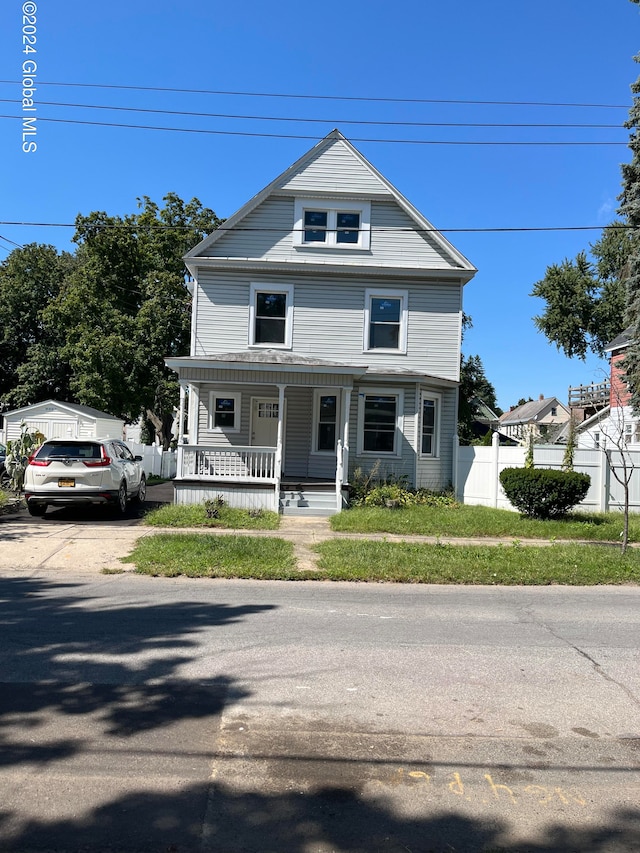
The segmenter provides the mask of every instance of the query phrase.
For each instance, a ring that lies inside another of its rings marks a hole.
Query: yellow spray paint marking
[[[464,796],[464,786],[458,772],[454,772],[453,775],[454,777],[454,781],[450,782],[448,786],[450,791],[455,794],[460,796]]]

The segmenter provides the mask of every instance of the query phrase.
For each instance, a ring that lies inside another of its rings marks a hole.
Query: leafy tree
[[[458,416],[458,434],[461,442],[468,443],[476,437],[472,425],[476,415],[476,406],[478,401],[482,402],[497,414],[502,414],[497,405],[495,388],[486,376],[483,364],[479,355],[461,357]]]
[[[0,408],[10,408],[53,397],[69,399],[70,366],[60,358],[60,348],[63,338],[62,330],[47,323],[45,316],[47,305],[58,296],[66,277],[75,266],[75,257],[67,252],[60,253],[51,245],[33,243],[14,250],[0,265],[0,396]]]
[[[588,350],[602,356],[606,345],[624,329],[625,286],[624,282],[634,244],[633,234],[622,221],[615,221],[605,228],[601,239],[590,246],[590,255],[581,251],[574,260],[565,259],[562,263],[548,266],[544,278],[535,284],[531,295],[541,298],[547,303],[544,312],[533,318],[538,329],[568,357],[585,358]]]
[[[191,298],[186,286],[182,256],[193,246],[221,224],[214,212],[193,199],[185,204],[175,193],[164,197],[164,209],[145,196],[140,202],[140,213],[117,218],[98,211],[77,218],[75,236],[78,264],[46,311],[47,321],[68,330],[62,354],[71,367],[71,389],[74,399],[133,422],[142,414],[151,422],[163,446],[168,447],[178,391],[177,378],[164,365],[165,356],[186,354],[189,350]]]

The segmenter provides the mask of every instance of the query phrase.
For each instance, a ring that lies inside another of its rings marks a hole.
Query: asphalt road
[[[162,853],[261,851],[315,853],[530,851],[640,851],[640,590],[633,588],[469,588],[349,584],[232,582],[5,570],[0,575],[2,642],[0,649],[0,845],[1,851],[116,851]]]

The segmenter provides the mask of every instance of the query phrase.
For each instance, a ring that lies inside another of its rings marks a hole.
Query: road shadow
[[[549,822],[532,837],[505,819],[475,818],[457,811],[433,808],[426,817],[408,817],[395,812],[383,795],[364,797],[360,792],[337,786],[327,786],[314,791],[272,795],[262,792],[238,793],[218,780],[210,785],[192,785],[171,796],[145,791],[118,798],[76,818],[58,821],[31,820],[8,831],[14,817],[8,812],[1,813],[0,837],[4,834],[2,851],[13,853],[55,851],[59,853],[197,853],[359,853],[549,853],[636,853],[640,846],[640,810],[634,809],[612,811],[597,828]]]
[[[85,718],[91,739],[131,739],[193,720],[218,717],[228,701],[235,701],[245,695],[230,678],[218,672],[194,682],[181,677],[180,668],[195,659],[198,633],[252,617],[271,609],[272,605],[233,605],[204,602],[132,603],[117,607],[86,595],[86,588],[76,583],[12,577],[0,579],[0,628],[4,639],[0,650],[0,745],[0,766],[29,763],[38,765],[80,753],[88,746],[71,726],[59,723],[66,718]]]

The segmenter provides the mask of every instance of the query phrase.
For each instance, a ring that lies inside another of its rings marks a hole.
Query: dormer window
[[[368,250],[370,246],[370,202],[345,202],[334,200],[296,199],[295,208],[294,238],[293,243],[295,247],[363,249]]]

